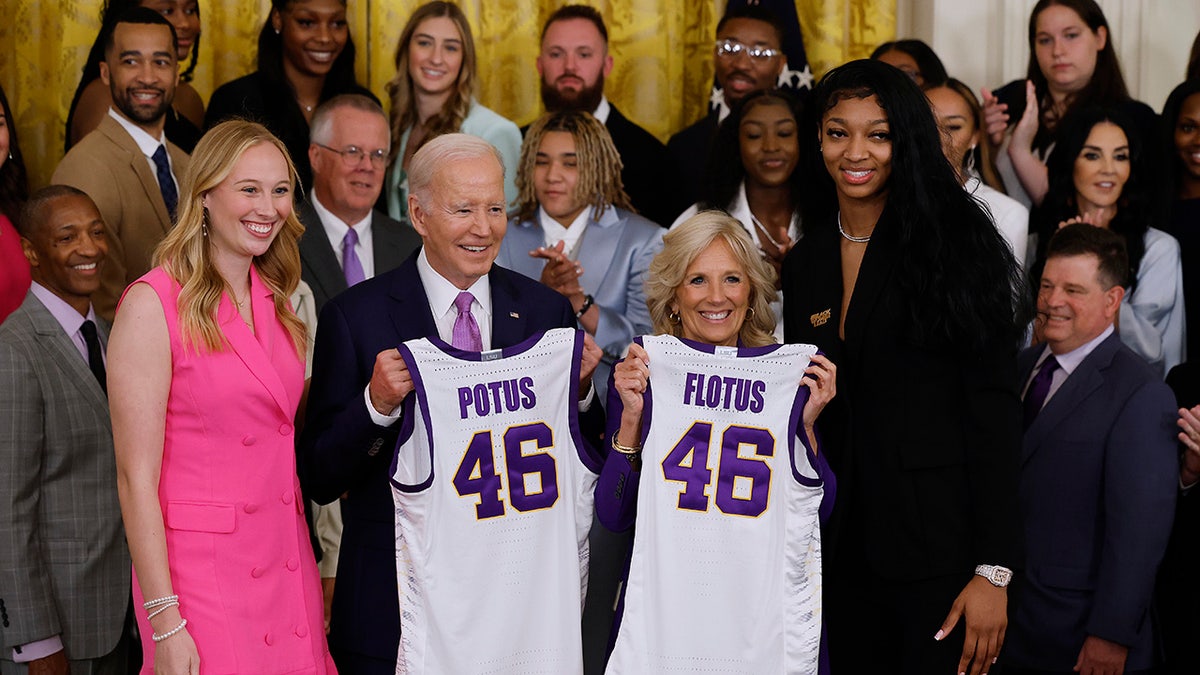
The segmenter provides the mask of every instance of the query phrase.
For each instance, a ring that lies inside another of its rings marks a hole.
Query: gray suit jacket
[[[309,201],[305,201],[297,214],[305,229],[305,234],[298,240],[302,267],[302,279],[312,288],[318,317],[327,301],[347,289],[343,271],[316,212]],[[412,228],[393,219],[378,210],[373,210],[371,226],[376,276],[396,268],[421,246],[421,238]]]
[[[130,595],[131,563],[124,536],[117,493],[115,458],[107,399],[77,349],[47,308],[30,292],[23,303],[0,327],[0,463],[5,474],[0,483],[0,605],[4,610],[0,631],[0,658],[9,659],[12,648],[61,633],[67,657],[74,660],[97,658],[111,652],[121,635]]]
[[[585,292],[592,294],[600,313],[595,340],[605,354],[592,379],[603,402],[612,363],[620,358],[634,337],[651,332],[651,322],[644,290],[645,278],[650,262],[662,248],[663,228],[641,216],[615,207],[609,207],[598,218],[591,218],[578,247],[577,261],[584,267],[580,282]],[[546,261],[529,256],[530,251],[544,244],[544,232],[536,216],[528,220],[510,222],[495,263],[539,281]]]
[[[117,121],[106,115],[97,128],[86,136],[67,153],[54,172],[51,183],[70,185],[84,191],[93,199],[108,228],[108,251],[101,275],[102,287],[92,298],[97,315],[111,322],[115,314],[116,306],[125,288],[151,269],[152,253],[172,226],[155,174],[134,140]],[[166,145],[180,193],[181,204],[184,198],[182,180],[190,161],[190,156],[168,141]]]
[[[1130,647],[1125,668],[1135,672],[1152,668],[1156,655],[1150,607],[1156,572],[1165,550],[1173,519],[1179,469],[1175,435],[1177,411],[1172,393],[1150,366],[1123,344],[1115,332],[1088,355],[1047,402],[1023,436],[1018,495],[1026,552],[1024,569],[1013,589],[1011,617],[1002,656],[1007,663],[1037,670],[1071,671],[1086,637],[1092,635]],[[1043,346],[1027,349],[1019,356],[1020,383],[1027,383]]]

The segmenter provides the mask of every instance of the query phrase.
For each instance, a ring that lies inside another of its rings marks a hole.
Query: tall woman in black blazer
[[[817,132],[818,147],[806,159],[817,162],[804,216],[805,232],[782,266],[786,341],[816,343],[838,364],[839,397],[825,413],[833,418],[824,433],[830,461],[842,486],[826,538],[826,609],[834,673],[871,669],[926,675],[986,671],[999,650],[1006,624],[1007,591],[975,573],[979,564],[1011,569],[1018,564],[1019,546],[1015,500],[1017,457],[1021,435],[1015,356],[1021,333],[1017,289],[1021,283],[1014,258],[982,208],[964,192],[940,150],[940,135],[925,98],[909,77],[885,63],[862,60],[839,67],[824,78],[813,96],[809,133]]]

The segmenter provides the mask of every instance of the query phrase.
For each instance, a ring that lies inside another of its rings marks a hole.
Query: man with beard
[[[639,214],[665,227],[672,222],[671,201],[662,187],[661,174],[666,165],[666,148],[658,139],[623,115],[604,95],[604,81],[613,68],[613,58],[608,52],[608,32],[600,13],[594,8],[584,5],[566,5],[555,11],[547,20],[543,29],[540,53],[536,62],[541,81],[542,102],[548,112],[575,110],[589,112],[606,127],[622,160],[621,178],[625,190]]]
[[[715,105],[706,116],[671,137],[667,145],[670,174],[675,183],[672,193],[673,200],[671,222],[689,206],[699,200],[710,151],[719,124],[728,115],[730,108],[751,92],[775,87],[787,63],[782,47],[784,28],[776,16],[759,5],[731,6],[717,25],[714,53],[714,72],[725,105]]]
[[[164,119],[172,103],[178,81],[174,27],[158,12],[141,6],[122,14],[105,41],[105,60],[100,65],[100,79],[110,87],[113,106],[99,126],[71,149],[54,172],[51,183],[71,185],[90,195],[107,224],[109,236],[108,257],[101,276],[101,287],[92,297],[97,314],[110,322],[124,288],[150,270],[152,253],[172,225],[179,192],[179,179],[186,171],[189,156],[164,138]]]

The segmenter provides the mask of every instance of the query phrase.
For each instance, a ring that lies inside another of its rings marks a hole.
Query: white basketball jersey
[[[583,333],[574,329],[554,329],[513,347],[484,353],[459,351],[438,340],[422,339],[405,342],[399,349],[416,387],[405,403],[391,474],[395,510],[397,565],[402,630],[396,672],[411,674],[582,674],[581,615],[587,580],[588,533],[593,517],[593,490],[600,464],[587,453],[579,432],[577,404]]]
[[[810,345],[775,345],[759,348],[716,347],[665,336],[640,337],[649,357],[650,383],[634,542],[619,631],[607,674],[748,674],[817,673],[821,631],[821,564],[818,508],[824,491],[799,420],[809,390],[799,384],[816,348]]]

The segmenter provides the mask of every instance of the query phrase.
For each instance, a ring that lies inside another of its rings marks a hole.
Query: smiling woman
[[[436,0],[420,6],[413,13],[399,36],[394,59],[396,74],[386,86],[391,102],[390,116],[392,141],[390,163],[384,190],[389,216],[404,222],[408,219],[408,167],[413,156],[426,142],[439,135],[458,132],[479,136],[498,149],[503,160],[506,204],[511,204],[517,197],[515,178],[521,143],[521,133],[514,123],[475,101],[477,70],[475,44],[466,17],[455,3]]]
[[[223,85],[213,93],[206,117],[207,128],[231,117],[255,119],[264,123],[284,144],[296,165],[302,189],[311,186],[311,169],[307,155],[309,140],[309,124],[314,110],[321,103],[339,94],[358,93],[377,101],[373,94],[358,84],[354,74],[355,46],[349,33],[345,0],[272,0],[270,14],[260,33],[258,44],[257,71]]]
[[[294,420],[303,388],[305,329],[287,302],[301,275],[296,242],[303,229],[293,212],[294,168],[281,142],[260,125],[238,120],[219,124],[200,141],[183,181],[178,223],[156,252],[158,266],[128,288],[113,328],[108,353],[108,379],[122,512],[135,574],[134,595],[146,669],[158,672],[244,672],[319,675],[336,672],[324,636],[322,596],[295,469]]]
[[[800,198],[806,182],[799,163],[801,143],[799,124],[802,116],[799,104],[789,93],[776,89],[752,92],[733,106],[732,112],[719,127],[708,161],[703,199],[683,212],[672,225],[673,229],[703,209],[723,209],[739,221],[757,244],[762,255],[778,271],[785,255],[802,235],[800,212]],[[778,298],[770,303],[776,318],[776,338],[782,341],[782,303]]]
[[[1183,284],[1179,245],[1174,237],[1153,226],[1162,223],[1158,199],[1153,200],[1145,144],[1132,120],[1117,108],[1091,108],[1080,111],[1064,129],[1049,163],[1049,189],[1044,204],[1031,214],[1039,238],[1039,263],[1032,272],[1038,274],[1050,236],[1066,222],[1084,222],[1111,230],[1124,238],[1133,278],[1126,280],[1127,292],[1122,302],[1118,324],[1121,340],[1164,376],[1169,369],[1184,360],[1184,315]]]
[[[805,234],[782,265],[786,342],[815,343],[839,365],[838,397],[824,414],[823,441],[841,490],[828,534],[835,544],[827,552],[825,591],[833,671],[841,672],[884,661],[903,674],[982,672],[998,653],[1006,622],[1004,579],[976,575],[977,566],[1013,568],[1019,549],[1015,501],[1021,418],[1016,380],[1016,351],[1026,316],[1019,301],[1023,289],[1012,254],[980,205],[965,192],[941,150],[941,136],[925,96],[905,73],[880,61],[860,60],[836,68],[823,78],[812,98],[817,125],[803,131],[820,144],[805,155],[814,168],[806,195]]]

